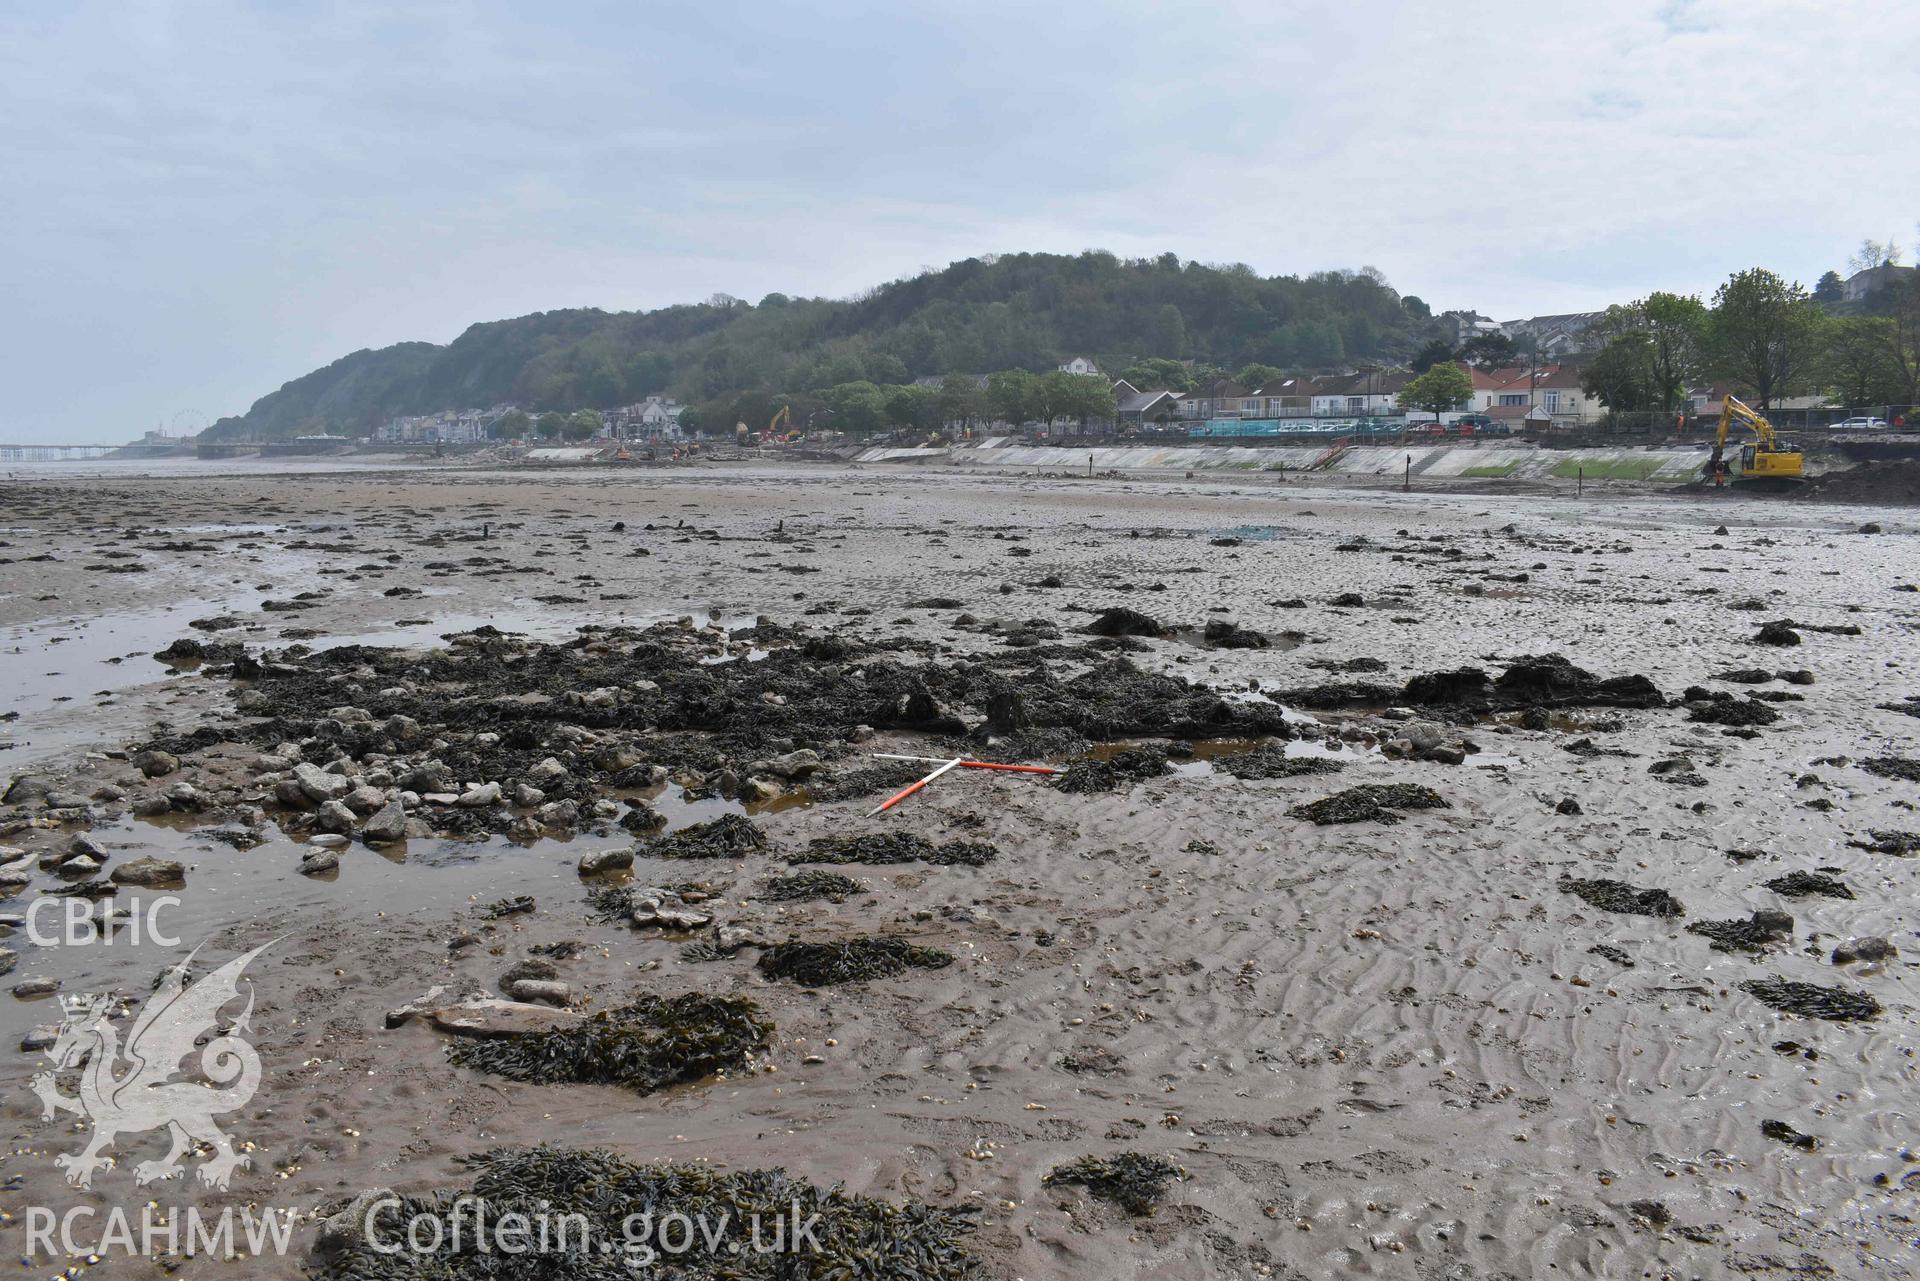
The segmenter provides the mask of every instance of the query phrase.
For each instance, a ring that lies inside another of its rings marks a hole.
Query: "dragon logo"
[[[224,1191],[235,1168],[250,1166],[250,1158],[237,1152],[212,1117],[246,1106],[262,1079],[260,1061],[253,1047],[238,1034],[247,1032],[254,1003],[249,982],[245,1008],[223,1033],[219,1028],[221,1010],[239,997],[241,971],[270,945],[270,941],[189,984],[189,968],[199,948],[170,970],[134,1018],[124,1048],[109,1018],[113,1002],[100,995],[62,997],[65,1016],[53,1046],[46,1051],[57,1069],[83,1068],[77,1097],[60,1094],[53,1071],[41,1071],[31,1082],[47,1120],[64,1110],[93,1121],[93,1137],[81,1152],[56,1156],[69,1184],[90,1188],[94,1172],[111,1161],[101,1153],[119,1136],[165,1127],[170,1133],[171,1147],[164,1159],[135,1165],[138,1185],[177,1177],[185,1171],[181,1159],[197,1141],[214,1150],[197,1168],[201,1183]],[[213,1088],[199,1082],[172,1079],[195,1048],[200,1050],[200,1069]],[[197,1044],[206,1033],[214,1034],[202,1047]]]

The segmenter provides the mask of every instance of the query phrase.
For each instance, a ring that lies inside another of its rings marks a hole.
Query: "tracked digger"
[[[1718,489],[1731,483],[1742,488],[1778,491],[1794,488],[1804,481],[1803,455],[1793,442],[1779,438],[1770,422],[1751,407],[1729,395],[1724,400],[1711,455],[1704,468],[1704,477]],[[1740,447],[1737,470],[1729,461],[1726,450],[1735,423],[1754,433],[1755,440]]]

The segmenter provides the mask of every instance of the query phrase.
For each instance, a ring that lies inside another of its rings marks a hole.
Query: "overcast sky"
[[[732,3],[126,3],[0,0],[0,440],[119,440],[159,424],[197,427],[348,351],[411,338],[447,342],[471,322],[578,304],[623,309],[769,291],[836,296],[986,251],[1089,249],[1249,263],[1265,275],[1374,265],[1401,291],[1502,318],[1599,307],[1659,287],[1707,292],[1730,271],[1759,263],[1811,283],[1868,236],[1911,241],[1920,212],[1920,7],[1907,0],[1671,0],[1281,3]]]

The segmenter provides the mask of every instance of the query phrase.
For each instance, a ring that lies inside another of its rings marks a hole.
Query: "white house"
[[[1058,366],[1058,372],[1080,375],[1096,376],[1102,374],[1097,364],[1089,358],[1082,356],[1076,356]]]

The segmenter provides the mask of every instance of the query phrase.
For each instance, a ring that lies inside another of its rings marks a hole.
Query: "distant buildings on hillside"
[[[500,404],[484,409],[448,410],[430,414],[393,417],[375,429],[372,439],[385,443],[468,445],[481,443],[494,438],[497,423],[517,409],[533,421],[542,415],[511,404]],[[608,435],[626,439],[666,437],[676,436],[684,405],[665,395],[651,395],[634,404],[598,411]]]

